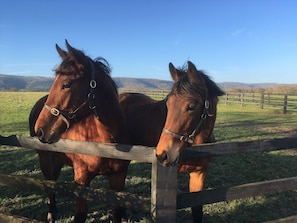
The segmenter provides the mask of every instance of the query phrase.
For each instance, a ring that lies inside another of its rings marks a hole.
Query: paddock
[[[177,222],[176,215],[178,209],[200,204],[207,204],[243,198],[294,190],[297,190],[297,176],[288,178],[284,178],[246,184],[230,187],[225,187],[193,193],[182,193],[178,192],[177,178],[177,171],[176,167],[162,167],[156,161],[154,148],[150,148],[142,146],[137,146],[114,144],[105,144],[65,140],[60,140],[56,143],[52,144],[41,144],[38,139],[19,135],[13,135],[8,137],[0,137],[0,145],[18,146],[24,148],[56,151],[61,152],[82,153],[90,155],[95,155],[112,158],[116,158],[140,161],[138,162],[152,163],[151,174],[151,197],[140,197],[133,194],[124,192],[116,193],[107,190],[78,187],[71,184],[64,184],[22,177],[3,174],[0,175],[0,185],[20,187],[25,190],[40,191],[45,191],[51,189],[57,191],[60,195],[82,197],[89,200],[92,199],[100,200],[108,204],[122,204],[132,208],[139,209],[151,212],[152,222],[168,222],[172,223]],[[183,153],[181,159],[187,159],[187,157],[216,156],[225,156],[237,154],[264,152],[287,149],[297,149],[297,137],[287,137],[274,139],[224,143],[214,143],[190,147]],[[270,222],[296,222],[297,216],[289,216],[282,219],[276,219]],[[80,149],[83,144],[84,152]]]

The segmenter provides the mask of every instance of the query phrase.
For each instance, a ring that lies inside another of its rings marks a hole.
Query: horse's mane
[[[96,63],[100,70],[101,70],[106,74],[110,76],[111,70],[110,64],[108,62],[105,58],[101,57],[98,57],[94,59],[95,65]],[[91,60],[90,57],[89,59]]]
[[[185,65],[183,66],[178,68],[177,71],[179,73],[179,77],[180,77],[178,81],[174,83],[171,93],[172,94],[179,94],[184,96],[185,97],[192,98],[198,95],[205,95],[206,89],[208,94],[211,97],[224,95],[224,91],[220,89],[220,87],[207,75],[206,75],[204,71],[200,70],[198,70],[199,75],[201,75],[205,82],[205,84],[199,83],[197,81],[190,79],[188,75],[187,74],[187,69]]]
[[[113,79],[112,79],[110,75],[111,73],[111,69],[110,65],[106,59],[102,57],[98,57],[94,59],[94,62],[104,74],[106,74],[107,79],[112,85],[112,86],[117,94],[118,96],[118,91],[117,86]]]

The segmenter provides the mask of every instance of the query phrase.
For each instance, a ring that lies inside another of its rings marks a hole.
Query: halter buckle
[[[51,108],[50,111],[50,112],[53,116],[57,116],[56,117],[60,115],[60,111],[59,110],[55,108]]]
[[[190,143],[188,144],[193,144],[194,142],[194,141],[193,137],[189,136],[186,136],[182,135],[179,140],[185,142]]]

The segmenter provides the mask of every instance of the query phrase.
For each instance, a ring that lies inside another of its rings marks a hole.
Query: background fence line
[[[226,104],[224,105],[233,104],[238,104],[242,106],[251,106],[258,107],[262,109],[266,108],[271,109],[278,109],[282,111],[285,115],[288,111],[292,111],[297,112],[297,95],[289,94],[283,94],[261,93],[251,93],[231,92],[227,91],[225,95],[220,97],[220,100]],[[118,90],[120,93],[131,92],[136,92],[145,94],[155,99],[160,100],[165,98],[168,94],[170,90],[155,90],[123,89]]]

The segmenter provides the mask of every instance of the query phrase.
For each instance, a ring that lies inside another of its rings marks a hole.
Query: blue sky
[[[107,59],[111,65],[113,77],[130,77],[153,78],[165,80],[170,80],[170,76],[167,63],[171,62],[176,66],[181,66],[188,60],[192,61],[198,69],[202,69],[217,82],[234,82],[257,83],[269,82],[286,83],[297,83],[297,0],[250,0],[246,1],[232,0],[217,0],[209,1],[195,0],[191,1],[183,0],[153,0],[149,1],[139,0],[116,1],[112,0],[73,1],[67,0],[13,0],[2,1],[0,11],[0,74],[8,74],[32,76],[54,76],[53,69],[60,63],[60,59],[55,49],[56,42],[60,47],[65,48],[65,38],[74,47],[83,51],[92,58],[101,56]]]

